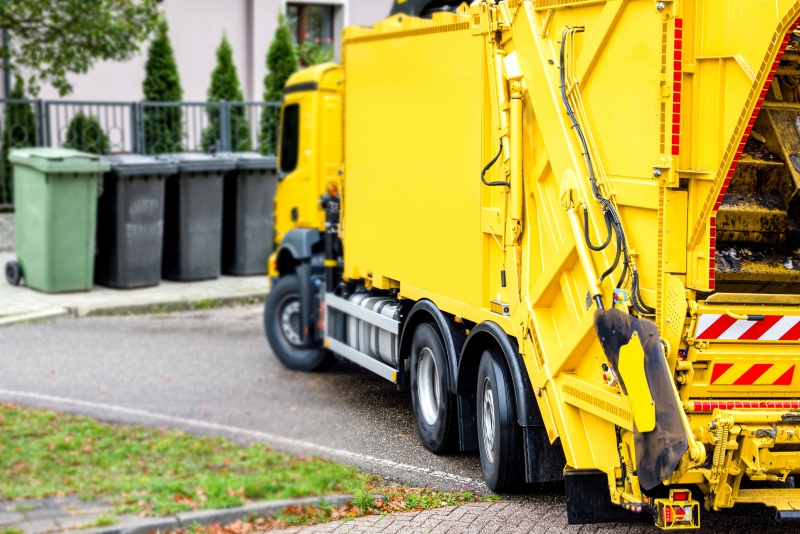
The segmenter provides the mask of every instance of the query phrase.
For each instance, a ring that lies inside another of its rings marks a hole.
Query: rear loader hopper
[[[342,65],[326,64],[296,73],[287,85],[283,109],[276,215],[277,248],[269,263],[273,286],[265,307],[265,330],[274,353],[289,369],[322,370],[338,358],[353,361],[410,393],[420,441],[431,452],[476,451],[489,489],[510,492],[526,484],[565,480],[570,523],[620,521],[649,515],[662,530],[699,529],[701,510],[723,511],[743,503],[774,507],[780,520],[800,520],[800,491],[790,483],[800,472],[800,125],[800,0],[477,0],[469,4],[398,0],[390,17],[369,28],[345,28],[342,40]]]

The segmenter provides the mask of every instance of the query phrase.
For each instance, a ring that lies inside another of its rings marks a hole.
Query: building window
[[[334,10],[335,6],[297,3],[288,3],[287,8],[287,18],[295,44],[302,44],[306,39],[318,43],[332,43],[334,34]]]

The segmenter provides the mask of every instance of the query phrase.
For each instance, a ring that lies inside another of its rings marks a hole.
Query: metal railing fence
[[[274,154],[277,148],[280,113],[280,102],[115,102],[0,99],[0,211],[13,210],[13,182],[8,156],[11,149],[31,146],[72,148],[98,154],[158,154],[180,152],[237,152],[256,151],[266,154]]]

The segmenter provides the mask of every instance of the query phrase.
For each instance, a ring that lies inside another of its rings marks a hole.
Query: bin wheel
[[[322,346],[308,346],[301,325],[301,313],[300,282],[298,276],[293,274],[279,278],[268,295],[265,305],[264,314],[264,325],[266,336],[271,347],[277,357],[285,367],[294,370],[311,372],[321,370],[326,368],[336,361],[332,354]]]
[[[21,282],[22,278],[22,270],[20,264],[13,260],[6,263],[5,269],[5,273],[6,279],[9,284],[13,286],[19,286]]]
[[[478,438],[481,466],[487,486],[493,491],[500,493],[511,492],[520,488],[524,471],[523,449],[520,428],[517,423],[513,388],[510,375],[506,369],[500,353],[492,349],[484,351],[479,365],[477,387],[477,416]]]

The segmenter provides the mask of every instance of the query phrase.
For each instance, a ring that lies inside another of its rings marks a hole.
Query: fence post
[[[220,101],[219,104],[220,132],[220,137],[217,149],[221,152],[231,152],[231,123],[230,104],[225,101]]]
[[[136,102],[131,102],[130,109],[131,134],[132,144],[131,149],[133,154],[143,154],[143,136],[140,104]]]
[[[52,107],[50,102],[42,101],[42,107],[44,111],[41,116],[42,122],[42,131],[44,135],[42,146],[44,147],[48,147],[52,146],[51,135],[52,122],[51,111]]]
[[[41,123],[42,110],[41,99],[37,99],[33,101],[34,119],[34,129],[35,127],[34,135],[35,141],[35,146],[39,147],[42,146],[43,135]]]

